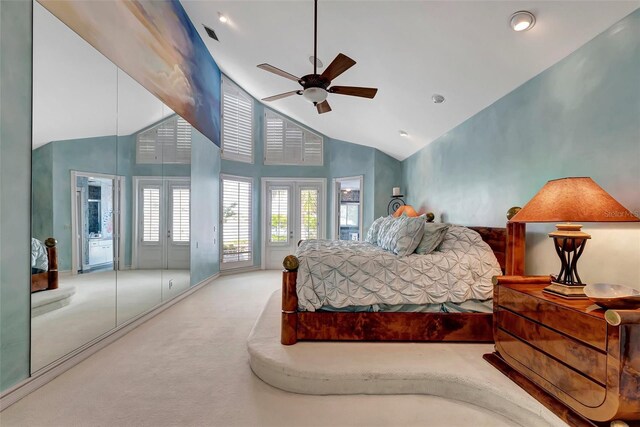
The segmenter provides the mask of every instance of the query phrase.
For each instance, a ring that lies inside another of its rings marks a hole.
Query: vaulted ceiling
[[[319,1],[318,57],[326,66],[340,51],[355,60],[357,64],[335,80],[335,84],[379,87],[379,92],[374,100],[329,94],[329,101],[334,111],[321,115],[303,97],[295,96],[270,103],[271,107],[333,138],[375,147],[399,159],[404,159],[563,58],[640,6],[640,1]],[[216,1],[182,0],[183,5],[221,69],[257,99],[300,88],[297,83],[258,69],[255,65],[266,62],[298,76],[313,72],[309,56],[313,54],[313,1]],[[537,23],[531,30],[519,33],[513,31],[508,24],[510,15],[519,10],[528,10],[536,15]],[[220,41],[216,42],[207,36],[202,23],[215,29]],[[447,100],[441,104],[433,104],[432,94],[442,94]],[[219,11],[229,17],[229,22],[223,25],[218,18]],[[408,131],[409,137],[400,137],[399,130]]]

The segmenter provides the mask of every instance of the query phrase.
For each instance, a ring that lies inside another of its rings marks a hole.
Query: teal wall
[[[0,390],[4,391],[29,376],[30,314],[30,220],[29,212],[31,196],[31,119],[32,31],[32,1],[0,1],[0,99],[0,334]]]
[[[264,115],[267,108],[261,103],[254,99],[254,116],[253,127],[254,149],[254,164],[221,159],[221,173],[253,178],[253,206],[259,209],[253,209],[253,235],[254,267],[261,264],[261,247],[262,225],[260,208],[261,204],[261,177],[327,178],[327,217],[326,238],[330,237],[333,224],[333,219],[331,202],[333,178],[364,175],[364,203],[363,220],[365,233],[375,216],[386,215],[386,204],[389,200],[392,187],[399,185],[401,179],[400,162],[373,148],[324,137],[324,157],[322,166],[302,166],[264,165]],[[386,191],[385,203],[381,201],[381,192],[376,194],[376,184]],[[304,128],[317,132],[288,117],[283,116]],[[381,172],[378,178],[376,164]],[[385,168],[391,168],[395,171],[385,171]],[[378,204],[374,203],[378,196]],[[384,203],[384,209],[380,208]]]
[[[191,284],[195,285],[220,271],[219,234],[219,194],[220,190],[219,177],[221,165],[219,148],[197,130],[192,129],[191,190]]]
[[[410,203],[442,215],[446,221],[469,225],[504,226],[506,210],[512,206],[523,206],[550,179],[571,176],[590,176],[614,197],[631,210],[640,211],[640,9],[636,11],[559,62],[458,126],[403,162],[403,184]],[[640,258],[640,236],[637,225],[617,226],[628,229],[624,236],[636,236],[611,248],[604,244],[604,238],[594,236],[583,256],[582,267],[595,271],[580,276],[605,281],[619,280],[640,286],[640,267],[629,264],[629,257]],[[528,272],[543,274],[557,271],[559,265],[545,235],[551,227],[529,226],[541,236],[528,239],[528,244],[541,246],[540,251],[531,250],[527,258]],[[611,260],[617,271],[607,275],[603,260]],[[546,262],[539,261],[548,251],[551,258]],[[589,264],[589,256],[601,258]]]

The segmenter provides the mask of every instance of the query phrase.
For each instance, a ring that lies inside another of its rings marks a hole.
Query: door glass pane
[[[250,181],[231,179],[223,179],[222,189],[223,193],[223,255],[222,262],[227,264],[236,262],[249,261],[252,259],[251,220],[251,200],[252,186]]]
[[[318,216],[319,218],[318,205],[319,193],[318,189],[301,189],[300,194],[300,227],[301,225],[300,235],[302,240],[318,239]]]
[[[281,189],[272,189],[270,192],[270,223],[271,227],[270,238],[270,243],[286,243],[288,240],[288,225],[289,217],[288,213],[289,195],[289,191],[286,187]]]

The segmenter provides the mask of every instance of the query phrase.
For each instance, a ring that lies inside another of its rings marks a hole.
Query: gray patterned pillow
[[[393,252],[399,256],[405,256],[413,253],[420,242],[424,232],[425,216],[413,217],[408,217],[403,215],[396,219],[387,232],[387,235],[383,243],[382,248]]]
[[[391,228],[399,219],[390,215],[384,218],[380,225],[378,232],[377,239],[377,245],[381,247],[387,244],[388,239],[390,238],[389,231]]]
[[[432,252],[442,243],[449,228],[449,224],[437,223],[424,223],[424,233],[422,238],[415,251],[418,254],[428,254]]]
[[[384,221],[385,217],[380,217],[373,222],[368,231],[365,240],[366,242],[374,244],[377,244],[379,230],[382,223]]]

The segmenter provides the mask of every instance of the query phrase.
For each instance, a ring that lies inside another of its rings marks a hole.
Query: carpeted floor
[[[249,273],[221,278],[172,307],[12,406],[0,414],[2,427],[15,426],[299,426],[323,425],[344,426],[505,426],[513,423],[493,413],[466,403],[430,396],[407,395],[395,396],[314,396],[289,393],[271,387],[254,376],[249,367],[246,340],[256,319],[274,290],[280,287],[280,272]]]
[[[73,275],[61,275],[59,282],[60,289],[72,287],[76,290],[66,306],[32,317],[31,352],[32,371],[36,371],[123,323],[151,309],[163,301],[171,298],[187,289],[190,284],[190,272],[186,270],[133,270],[117,271],[110,270],[85,274]],[[32,298],[41,297],[48,291],[32,294]],[[166,284],[169,278],[174,279],[170,290]]]

